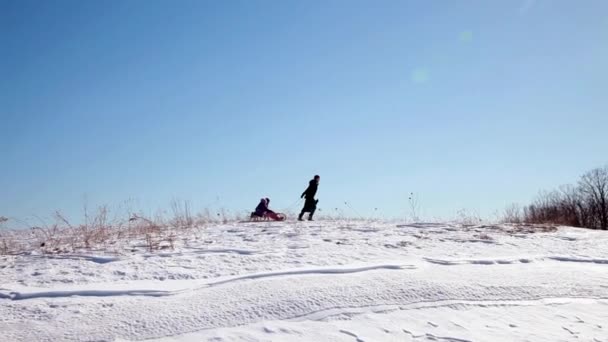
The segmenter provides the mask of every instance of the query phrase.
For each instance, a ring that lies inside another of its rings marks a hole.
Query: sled
[[[277,218],[274,218],[269,215],[265,214],[261,216],[258,215],[254,212],[252,212],[250,216],[250,221],[283,221],[286,219],[286,215],[282,213],[275,213],[276,217]]]

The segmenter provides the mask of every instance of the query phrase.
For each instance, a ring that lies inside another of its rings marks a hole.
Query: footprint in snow
[[[576,335],[580,333],[578,332],[576,332],[567,328],[568,327],[563,327],[562,325],[562,329],[566,330],[568,332],[572,335]]]
[[[275,331],[267,327],[263,327],[263,332],[270,334],[274,334],[275,332]]]

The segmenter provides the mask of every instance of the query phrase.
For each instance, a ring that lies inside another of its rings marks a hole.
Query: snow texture
[[[0,256],[0,329],[3,341],[299,341],[608,341],[608,236],[605,232],[563,227],[554,232],[517,233],[505,226],[470,227],[450,224],[424,223],[401,225],[379,222],[330,221],[319,223],[282,222],[240,223],[185,230],[180,235],[173,250],[147,251],[142,241],[132,241],[117,249],[98,249],[75,254],[46,255],[34,252],[20,255]]]

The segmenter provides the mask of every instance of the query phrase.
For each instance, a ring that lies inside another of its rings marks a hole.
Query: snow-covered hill
[[[128,341],[150,339],[165,341],[552,341],[608,341],[608,236],[607,232],[561,227],[556,231],[540,232],[508,226],[485,226],[467,227],[449,224],[401,224],[373,222],[332,221],[308,223],[239,223],[187,230],[177,236],[173,248],[150,252],[142,241],[132,241],[119,249],[90,251],[85,253],[44,255],[36,252],[15,256],[0,256],[0,329],[3,341]]]

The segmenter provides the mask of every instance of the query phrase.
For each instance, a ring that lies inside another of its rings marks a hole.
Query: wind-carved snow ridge
[[[251,274],[209,283],[200,286],[171,291],[143,289],[113,290],[93,290],[89,289],[83,290],[61,291],[21,292],[14,291],[7,293],[0,291],[0,299],[23,300],[39,298],[61,298],[78,296],[81,297],[103,297],[126,296],[162,297],[184,293],[188,291],[193,291],[212,286],[218,286],[234,282],[259,279],[263,278],[282,277],[309,275],[335,275],[366,272],[377,270],[392,270],[415,269],[415,265],[371,265],[373,266],[355,267],[321,268],[260,273]]]
[[[424,260],[430,263],[449,266],[450,265],[464,265],[468,264],[475,265],[491,265],[500,264],[504,265],[508,264],[540,262],[547,260],[553,261],[585,263],[602,264],[608,264],[608,259],[576,257],[552,256],[547,256],[543,257],[516,258],[512,259],[505,258],[483,259],[440,259],[425,257]]]
[[[596,258],[574,257],[556,256],[551,256],[546,258],[558,261],[569,262],[589,263],[602,264],[608,264],[608,258],[605,259],[601,258]]]
[[[100,264],[104,264],[121,260],[120,257],[114,256],[93,256],[89,255],[69,254],[60,254],[56,255],[36,255],[31,257],[45,259],[71,260],[77,260],[88,261],[94,263]]]
[[[530,263],[531,259],[522,258],[520,259],[482,259],[472,260],[438,259],[425,257],[424,260],[428,262],[433,264],[446,265],[464,265],[468,264],[477,265],[488,265],[503,264],[526,263]]]
[[[289,321],[299,322],[308,320],[323,321],[338,317],[350,317],[364,314],[381,313],[408,310],[421,310],[441,308],[448,308],[456,310],[477,308],[506,307],[547,306],[566,305],[575,303],[578,304],[587,304],[602,303],[608,306],[608,298],[597,298],[555,297],[547,297],[525,300],[466,300],[462,299],[412,302],[408,304],[394,305],[376,305],[356,307],[340,307],[309,313],[305,315],[292,318]]]
[[[446,226],[445,224],[439,223],[430,223],[421,222],[417,223],[405,224],[399,224],[395,226],[398,228],[445,228]]]
[[[148,253],[143,255],[144,258],[157,257],[169,257],[189,255],[202,254],[236,254],[243,255],[264,254],[258,251],[241,249],[227,248],[212,249],[208,248],[189,248],[182,252],[170,252],[152,253]]]
[[[171,291],[145,290],[132,290],[118,291],[104,290],[82,290],[78,291],[55,291],[39,292],[27,293],[13,292],[7,295],[0,293],[0,298],[7,298],[13,300],[21,300],[41,298],[61,298],[77,296],[84,297],[104,297],[127,296],[143,296],[158,297],[167,296],[173,294]]]
[[[159,251],[149,251],[144,240],[127,241],[106,251],[98,247],[82,254],[24,255],[0,255],[0,330],[4,341],[153,340],[167,342],[210,341],[219,342],[244,340],[251,341],[435,341],[606,341],[608,331],[608,236],[606,232],[560,227],[556,230],[535,231],[533,226],[523,230],[513,226],[466,226],[436,223],[398,225],[394,223],[355,221],[323,222],[237,223],[194,229],[176,229],[172,244]]]
[[[215,286],[243,280],[250,280],[263,278],[278,277],[305,275],[342,274],[357,273],[382,269],[387,270],[415,269],[417,267],[413,265],[375,265],[373,266],[355,268],[325,268],[301,270],[295,270],[280,272],[275,272],[263,273],[247,275],[239,277],[220,281],[208,284],[210,286]]]

